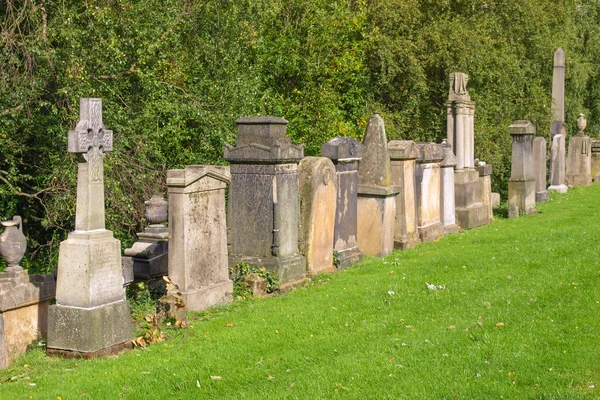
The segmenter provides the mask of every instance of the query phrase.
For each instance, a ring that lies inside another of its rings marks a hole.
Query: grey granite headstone
[[[169,218],[169,233],[168,274],[172,282],[177,285],[188,311],[200,311],[214,305],[232,301],[233,283],[229,278],[228,267],[225,191],[230,180],[229,166],[193,165],[180,169],[168,170],[167,175]]]
[[[456,165],[456,158],[453,153],[451,145],[445,140],[441,144],[444,159],[440,162],[441,174],[441,220],[444,227],[444,233],[447,234],[457,233],[461,230],[456,223],[455,212],[455,194],[454,169]]]
[[[384,256],[392,252],[394,248],[395,198],[401,189],[392,184],[390,161],[387,146],[387,140],[383,118],[377,112],[369,119],[363,140],[364,154],[359,165],[358,174],[359,183],[358,190],[358,246],[364,254],[375,256]]]
[[[306,270],[306,263],[298,248],[299,227],[298,163],[303,157],[304,145],[293,145],[286,135],[287,120],[276,117],[243,117],[236,121],[238,132],[236,146],[225,145],[224,152],[225,160],[231,163],[231,180],[228,202],[228,212],[230,255],[229,262],[231,268],[241,261],[251,266],[264,267],[277,274],[281,283],[285,284],[304,278]]]
[[[551,185],[548,188],[549,191],[556,191],[560,193],[566,193],[568,189],[566,182],[566,150],[565,146],[566,138],[566,128],[564,123],[559,121],[555,121],[552,126],[550,158],[550,181]]]
[[[535,137],[533,140],[533,156],[534,174],[536,181],[536,202],[544,202],[548,199],[547,182],[547,157],[546,140],[542,137]]]
[[[394,248],[399,249],[408,249],[417,246],[421,241],[417,228],[417,214],[416,209],[417,203],[416,194],[415,171],[415,160],[419,157],[420,153],[419,148],[415,142],[408,140],[393,140],[388,143],[388,150],[390,158],[392,184],[400,188],[400,190],[396,197],[396,211],[394,244]]]
[[[363,148],[361,143],[351,138],[336,137],[322,145],[322,156],[331,159],[336,169],[337,189],[334,237],[334,250],[337,256],[339,268],[345,268],[362,260],[364,254],[358,249],[357,240],[357,202],[358,180],[358,165],[362,156]]]
[[[513,207],[509,216],[518,216],[518,213],[529,214],[537,212],[535,208],[535,178],[533,174],[533,137],[536,132],[535,126],[528,121],[520,120],[509,126],[509,132],[512,137],[512,152],[511,175],[508,186],[508,197],[509,211]]]
[[[77,193],[76,228],[60,246],[56,295],[56,304],[49,307],[47,353],[74,356],[81,354],[88,356],[109,354],[130,346],[132,331],[129,303],[126,299],[123,284],[120,243],[104,225],[104,198],[103,159],[106,152],[112,150],[112,132],[105,129],[102,120],[102,99],[82,98],[80,102],[80,120],[74,131],[68,132],[68,150],[77,154],[79,159]]]

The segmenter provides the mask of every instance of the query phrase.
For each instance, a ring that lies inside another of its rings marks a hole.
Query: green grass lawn
[[[243,301],[192,316],[189,329],[169,332],[171,340],[110,358],[86,361],[47,358],[41,350],[29,352],[8,370],[0,372],[0,399],[149,399],[347,398],[396,399],[600,399],[600,271],[597,259],[600,252],[600,184],[589,188],[577,188],[564,195],[553,195],[548,203],[539,206],[539,214],[510,220],[498,219],[487,227],[478,228],[381,259],[370,258],[351,269],[317,278],[308,286],[278,297]],[[434,291],[427,288],[426,283],[443,286]]]

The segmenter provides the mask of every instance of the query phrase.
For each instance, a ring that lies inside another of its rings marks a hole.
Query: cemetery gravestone
[[[68,239],[61,243],[59,254],[56,299],[56,304],[49,307],[47,353],[88,357],[114,353],[131,345],[132,332],[130,310],[123,286],[120,243],[105,227],[103,167],[104,153],[112,150],[112,132],[105,129],[102,120],[102,100],[93,98],[82,98],[80,102],[80,120],[75,129],[68,132],[68,149],[79,156],[78,170],[77,201],[75,231],[69,233]]]
[[[567,160],[567,179],[569,187],[580,186],[588,186],[592,184],[591,165],[591,140],[589,136],[585,135],[584,131],[587,124],[584,114],[579,114],[577,122],[577,126],[579,130],[578,134],[570,138],[569,143],[569,150]]]
[[[521,120],[515,122],[509,126],[509,131],[512,137],[512,154],[511,175],[508,186],[508,200],[510,216],[518,216],[518,213],[529,214],[537,212],[535,208],[535,178],[533,175],[533,166],[532,143],[536,130],[535,126],[528,121]],[[510,212],[511,206],[514,211]]]
[[[331,159],[335,166],[337,191],[334,236],[334,251],[336,252],[339,268],[344,268],[361,261],[363,256],[358,247],[357,234],[357,206],[358,176],[358,165],[361,159],[363,150],[361,143],[351,138],[337,137],[322,145],[322,156]]]
[[[493,221],[493,206],[491,186],[492,165],[484,162],[479,162],[477,166],[482,190],[482,202],[488,211],[488,218]]]
[[[401,189],[392,184],[390,169],[390,160],[387,148],[387,141],[384,122],[379,114],[375,114],[369,119],[363,142],[364,153],[358,169],[359,184],[358,189],[358,246],[364,254],[376,256],[384,256],[392,252],[394,247],[395,198]]]
[[[441,220],[444,227],[444,233],[447,234],[457,233],[461,230],[456,223],[455,214],[455,193],[454,170],[456,163],[456,158],[453,153],[451,145],[444,139],[441,145],[444,159],[440,162],[441,174]]]
[[[393,140],[388,143],[388,150],[390,158],[390,167],[392,184],[400,189],[396,197],[396,213],[395,222],[394,249],[407,249],[412,248],[421,243],[421,239],[418,234],[417,225],[415,169],[415,160],[419,157],[420,153],[419,147],[413,141],[407,140],[402,141],[398,140]]]
[[[533,140],[533,156],[534,174],[536,182],[536,202],[545,202],[548,198],[548,192],[546,188],[547,180],[547,170],[546,163],[547,159],[546,154],[546,140],[542,137],[535,137]]]
[[[307,273],[313,275],[322,272],[334,270],[334,261],[333,257],[334,247],[334,234],[337,192],[336,187],[336,173],[334,165],[330,159],[323,157],[304,157],[299,164],[298,171],[300,192],[301,228],[301,250],[306,259]]]
[[[591,164],[592,162],[591,173],[593,182],[597,182],[600,181],[600,140],[596,139],[591,139]]]
[[[440,163],[444,158],[444,152],[441,144],[429,143],[419,143],[420,154],[416,161],[416,169],[415,178],[416,182],[417,214],[418,233],[423,242],[435,241],[444,235],[444,228],[441,222],[441,178]]]
[[[560,193],[566,193],[568,189],[566,182],[566,152],[565,148],[566,132],[566,128],[563,122],[558,121],[553,123],[552,127],[551,136],[552,143],[551,143],[550,166],[550,181],[551,185],[548,188],[549,191],[556,191]]]
[[[229,167],[205,165],[193,165],[184,167],[184,169],[167,170],[167,182],[169,197],[168,205],[169,211],[170,250],[168,254],[168,273],[171,280],[178,288],[188,311],[200,311],[214,305],[232,301],[233,284],[229,277],[228,266],[225,192],[230,179]],[[176,294],[177,290],[173,289],[170,294]]]
[[[552,94],[553,102],[552,109],[554,117],[554,121],[564,122],[564,91],[565,69],[565,54],[562,48],[558,48],[554,54],[554,67],[553,71]]]
[[[234,267],[241,262],[257,267],[265,267],[277,275],[281,283],[285,284],[301,279],[305,276],[306,266],[305,260],[298,250],[299,212],[298,177],[298,163],[303,157],[304,145],[293,145],[286,133],[287,120],[276,117],[243,117],[236,121],[238,132],[235,146],[225,145],[224,152],[225,160],[231,163],[231,181],[228,202],[229,210],[228,214],[230,254],[229,263],[230,267]]]

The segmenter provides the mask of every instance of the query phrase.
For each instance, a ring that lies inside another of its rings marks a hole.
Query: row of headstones
[[[149,255],[164,255],[166,236],[170,237],[167,261],[169,274],[181,291],[190,310],[198,310],[230,298],[232,289],[227,267],[241,262],[270,269],[286,284],[319,270],[332,268],[334,252],[341,268],[359,260],[363,253],[380,256],[390,253],[394,247],[407,248],[458,230],[456,223],[465,230],[488,223],[491,217],[490,166],[475,166],[473,158],[473,127],[474,105],[466,92],[467,74],[452,73],[448,109],[449,124],[448,144],[416,144],[410,141],[387,141],[383,121],[378,114],[369,121],[363,145],[364,153],[361,160],[361,144],[349,139],[337,138],[324,145],[323,152],[328,158],[303,158],[303,145],[293,145],[286,135],[286,120],[269,117],[239,119],[236,146],[225,146],[225,158],[232,167],[194,166],[169,172],[167,182],[169,189],[169,228],[160,225],[162,212],[140,237],[143,241],[137,247]],[[74,130],[68,132],[68,151],[78,154],[78,175],[75,229],[60,246],[55,304],[48,307],[49,293],[54,292],[54,281],[48,277],[25,276],[26,270],[10,271],[4,273],[0,310],[4,327],[23,326],[22,334],[5,338],[0,360],[5,367],[21,350],[22,345],[47,327],[47,353],[89,357],[113,353],[131,345],[131,319],[123,285],[123,271],[119,242],[105,227],[103,160],[105,153],[112,150],[112,133],[102,124],[102,103],[100,99],[85,98],[80,101],[80,120]],[[225,213],[225,190],[229,184],[229,213]],[[30,305],[31,313],[24,322],[23,308]]]
[[[587,124],[584,114],[579,114],[577,122],[578,133],[570,138],[568,156],[565,150],[566,128],[563,122],[558,121],[553,124],[551,132],[549,188],[547,186],[548,178],[546,165],[548,161],[546,140],[542,137],[534,137],[536,133],[536,127],[528,121],[517,121],[508,128],[512,138],[512,156],[511,175],[508,186],[509,217],[515,217],[520,214],[530,214],[536,212],[535,203],[547,201],[549,191],[555,191],[561,193],[567,192],[568,187],[583,186],[588,186],[597,179],[593,174],[593,165],[594,155],[591,138],[584,133]]]

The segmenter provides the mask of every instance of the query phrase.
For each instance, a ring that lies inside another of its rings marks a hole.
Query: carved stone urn
[[[162,197],[158,195],[154,195],[149,201],[145,201],[146,209],[145,217],[150,225],[159,225],[163,223],[167,220],[168,216],[168,202]]]
[[[583,136],[584,135],[584,131],[587,125],[587,122],[584,114],[580,113],[578,116],[577,123],[577,127],[579,130],[578,134],[579,136]]]
[[[27,245],[26,239],[22,231],[22,220],[20,216],[14,216],[12,220],[0,222],[5,228],[4,232],[0,235],[0,253],[6,261],[8,265],[4,272],[11,272],[23,270],[19,263],[22,259],[25,253]]]

